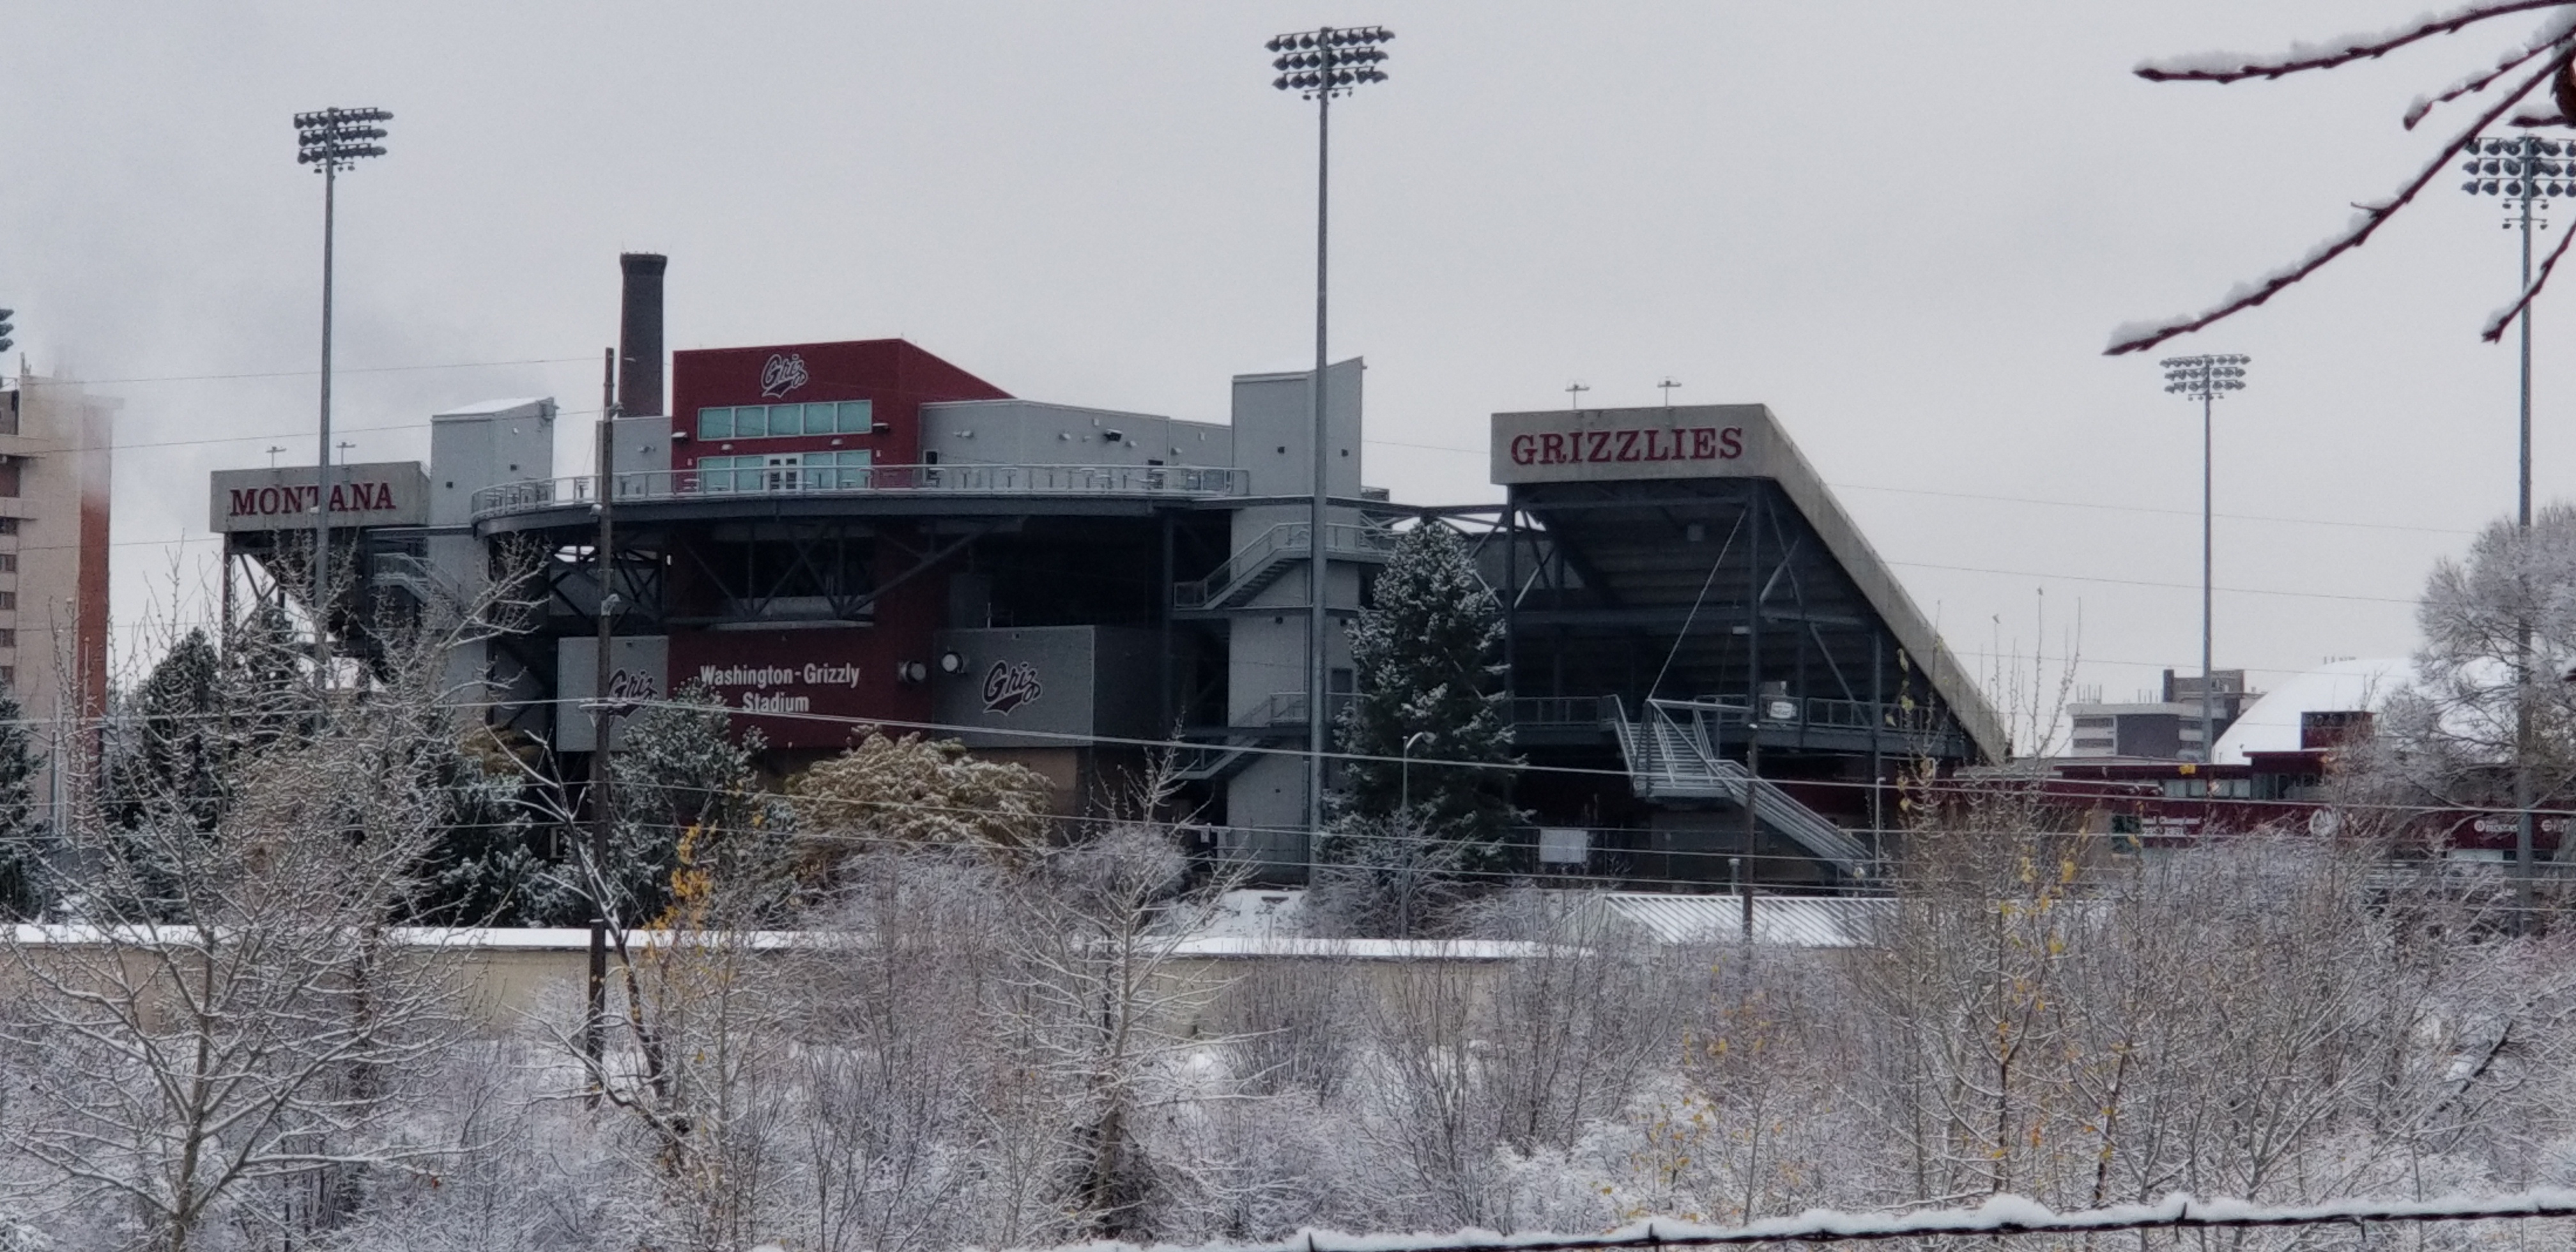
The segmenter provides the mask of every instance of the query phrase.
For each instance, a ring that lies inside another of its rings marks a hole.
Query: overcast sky
[[[1368,479],[1415,503],[1485,500],[1487,414],[1562,404],[1578,379],[1588,406],[1651,405],[1668,375],[1682,403],[1768,403],[1963,655],[2062,658],[2080,604],[2081,681],[2121,700],[2198,661],[2199,412],[2163,392],[2153,359],[2099,355],[2115,324],[2198,307],[2341,226],[2351,201],[2386,194],[2465,117],[2400,130],[2403,107],[2529,33],[2514,19],[2333,74],[2227,88],[2134,79],[2142,57],[2217,48],[2267,49],[2407,19],[2422,1],[2027,3],[1259,3],[198,3],[34,0],[11,6],[0,61],[0,291],[31,364],[123,398],[114,505],[119,619],[204,585],[207,470],[312,460],[321,187],[294,163],[291,113],[332,105],[393,109],[391,153],[341,182],[339,423],[361,461],[425,456],[427,414],[480,398],[548,394],[585,420],[597,407],[599,350],[614,340],[618,251],[666,251],[673,348],[901,335],[1021,396],[1222,420],[1231,373],[1298,367],[1311,356],[1313,109],[1270,89],[1265,37],[1326,22],[1394,28],[1390,81],[1335,109],[1334,354],[1367,357]],[[2515,355],[2475,334],[2512,292],[2516,248],[2498,207],[2444,181],[2369,246],[2269,305],[2171,347],[2253,354],[2250,389],[2219,407],[2218,660],[2272,684],[2327,657],[2397,655],[2414,646],[2411,602],[2432,563],[2513,506]],[[2543,501],[2576,490],[2576,292],[2557,292],[2538,313],[2537,483]],[[567,422],[560,470],[584,468],[586,432]]]

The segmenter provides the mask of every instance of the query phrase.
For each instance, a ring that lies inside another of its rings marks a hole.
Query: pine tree
[[[46,829],[32,788],[40,765],[22,707],[12,693],[0,688],[0,918],[31,918],[40,914],[46,901],[44,858],[47,850]]]
[[[1380,831],[1401,829],[1455,846],[1462,869],[1496,869],[1514,812],[1509,801],[1511,740],[1501,680],[1502,619],[1498,602],[1476,572],[1456,534],[1445,526],[1427,523],[1404,533],[1373,588],[1373,599],[1349,629],[1357,692],[1339,719],[1341,750],[1351,755],[1343,812]],[[1409,799],[1408,821],[1388,824]]]
[[[731,736],[731,713],[721,698],[694,683],[638,715],[622,729],[612,763],[617,821],[608,870],[615,914],[632,925],[650,922],[670,907],[682,840],[689,837],[694,866],[721,879],[767,875],[786,864],[784,838],[788,824],[775,801],[760,790],[754,763],[766,740],[754,729],[737,741]]]
[[[531,801],[531,772],[526,762],[510,758],[526,751],[524,744],[476,725],[434,766],[435,776],[425,791],[440,803],[438,837],[428,856],[422,892],[414,907],[422,919],[461,925],[541,926],[581,924],[588,914],[564,866],[551,853],[578,835],[545,818],[545,807]]]
[[[191,629],[164,655],[133,695],[127,725],[113,765],[108,806],[120,827],[133,828],[147,822],[173,822],[211,833],[222,813],[226,751],[224,662],[204,629]]]

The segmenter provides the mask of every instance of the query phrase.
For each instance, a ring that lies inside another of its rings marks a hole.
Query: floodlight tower
[[[1309,862],[1322,827],[1327,733],[1327,434],[1325,388],[1327,333],[1329,165],[1329,105],[1333,97],[1349,94],[1362,84],[1386,81],[1379,65],[1388,58],[1383,46],[1395,36],[1382,26],[1348,28],[1326,27],[1276,36],[1264,46],[1274,54],[1275,89],[1294,92],[1318,104],[1318,183],[1315,362],[1310,387],[1312,410],[1312,472],[1309,541],[1310,558],[1308,668],[1309,747],[1307,805]]]
[[[329,570],[332,445],[331,435],[332,305],[336,174],[360,160],[385,155],[381,142],[387,135],[380,125],[393,117],[387,110],[332,108],[293,116],[298,138],[298,164],[314,166],[325,178],[321,353],[316,511],[316,541],[313,575],[312,609],[315,619],[316,689],[328,690],[330,598]]]
[[[2203,605],[2201,641],[2202,676],[2201,689],[2201,763],[2214,764],[2212,537],[2213,426],[2212,413],[2215,399],[2243,388],[2248,355],[2225,354],[2168,358],[2160,363],[2165,370],[2166,392],[2201,401],[2204,419],[2203,530]]]
[[[2548,225],[2536,215],[2547,208],[2547,198],[2576,193],[2576,144],[2530,135],[2471,139],[2464,146],[2465,193],[2500,197],[2508,210],[2504,229],[2520,229],[2520,298],[2531,290],[2534,231]],[[2527,692],[2530,672],[2531,624],[2519,622],[2515,666],[2516,695],[2515,804],[2517,809],[2516,858],[2518,930],[2530,927],[2534,900],[2534,801],[2528,765],[2533,724]],[[2519,314],[2520,351],[2517,498],[2517,531],[2527,538],[2532,516],[2532,310],[2526,302]]]

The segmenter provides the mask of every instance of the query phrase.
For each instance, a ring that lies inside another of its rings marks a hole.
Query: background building
[[[2072,729],[2068,755],[2075,757],[2125,757],[2165,760],[2210,760],[2202,745],[2201,677],[2166,669],[2162,673],[2161,699],[2121,704],[2079,700],[2066,706]],[[2210,674],[2212,727],[2220,737],[2262,693],[2247,690],[2244,670],[2217,670]]]
[[[35,743],[48,762],[35,794],[41,803],[63,802],[51,761],[66,751],[77,750],[104,710],[107,693],[112,419],[117,401],[89,394],[76,382],[33,375],[22,365],[13,385],[0,390],[0,679],[36,726]]]

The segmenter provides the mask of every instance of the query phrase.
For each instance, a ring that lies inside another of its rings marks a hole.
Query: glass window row
[[[700,408],[698,418],[698,438],[715,440],[826,434],[869,434],[873,428],[872,401],[854,401],[714,407]]]
[[[698,491],[709,493],[826,490],[857,490],[869,487],[873,453],[867,449],[854,451],[701,457],[698,462]]]

